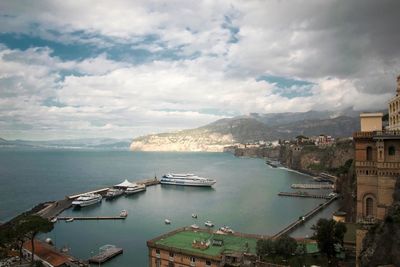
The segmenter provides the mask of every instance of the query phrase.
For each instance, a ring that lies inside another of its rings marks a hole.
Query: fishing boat
[[[186,174],[176,174],[170,173],[162,176],[161,180],[160,178],[160,183],[163,184],[175,185],[196,186],[209,187],[215,184],[216,180],[208,178],[200,177],[196,175],[188,173]]]

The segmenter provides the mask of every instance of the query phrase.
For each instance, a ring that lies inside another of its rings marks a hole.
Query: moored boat
[[[131,186],[126,188],[125,193],[126,195],[130,195],[138,192],[145,191],[146,189],[146,185],[142,184],[132,184]]]
[[[66,222],[73,222],[74,220],[74,218],[70,218],[66,220],[64,221]]]
[[[193,224],[190,226],[191,228],[196,230],[200,228],[198,225],[194,224]]]
[[[164,220],[165,224],[171,224],[171,221],[168,219],[166,219]]]
[[[209,227],[213,227],[215,225],[209,220],[205,222],[205,226]]]
[[[112,188],[108,190],[105,196],[106,201],[107,200],[110,200],[122,195],[125,192],[121,189],[118,189]]]
[[[75,200],[72,203],[73,206],[82,207],[83,207],[95,204],[102,201],[102,196],[99,194],[95,194],[89,193],[91,194],[84,194],[80,196]]]
[[[224,227],[220,227],[219,230],[224,233],[234,234],[233,233],[235,232],[228,226],[222,226]]]
[[[170,173],[162,176],[161,180],[160,178],[160,183],[163,184],[176,185],[197,186],[209,187],[215,184],[216,180],[208,178],[200,177],[196,175],[188,173],[189,174],[176,174]]]
[[[191,214],[192,218],[198,219],[196,218],[198,218],[197,214],[193,213],[192,212],[192,216]]]
[[[123,210],[121,211],[119,216],[125,218],[129,215],[128,214],[127,210]]]

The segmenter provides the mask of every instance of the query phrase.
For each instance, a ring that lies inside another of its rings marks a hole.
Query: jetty
[[[104,195],[110,188],[108,187],[106,188],[104,188],[100,189],[78,194],[72,195],[66,197],[67,199],[72,200],[77,198],[83,195],[88,194],[97,194]]]
[[[314,183],[310,184],[293,184],[292,183],[291,188],[296,189],[334,189],[334,185],[330,183]]]
[[[127,217],[115,216],[90,216],[78,217],[73,216],[69,217],[57,217],[57,220],[71,220],[69,219],[78,220],[125,220],[126,218]]]
[[[99,254],[92,257],[88,260],[89,262],[90,263],[101,264],[123,253],[123,249],[122,248],[118,248],[112,245],[106,245],[100,248],[100,252]]]
[[[282,192],[278,193],[279,196],[296,197],[309,198],[326,199],[328,200],[334,197],[336,197],[336,195],[334,192],[333,194],[331,193],[327,195],[319,194],[310,194],[306,192]]]
[[[304,215],[305,216],[298,217],[300,218],[296,220],[274,235],[273,238],[278,238],[283,235],[288,234],[307,221],[313,217],[314,215],[328,206],[337,199],[337,195],[333,196],[335,197],[332,197],[324,203],[318,206]]]
[[[160,179],[159,181],[156,177],[154,178],[146,179],[135,182],[138,184],[143,184],[147,186],[151,186],[155,185],[160,184]]]

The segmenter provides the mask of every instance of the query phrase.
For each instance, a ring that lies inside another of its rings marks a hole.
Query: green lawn
[[[255,254],[256,252],[256,246],[257,240],[254,238],[247,238],[230,235],[212,234],[205,232],[198,231],[196,232],[189,230],[185,231],[179,232],[163,239],[161,239],[155,242],[157,244],[188,251],[202,254],[212,256],[217,256],[224,252],[246,252],[246,241],[248,245],[248,252]],[[210,240],[211,244],[208,248],[203,250],[194,248],[192,246],[193,240],[204,241]],[[223,240],[223,246],[212,246],[212,239]]]

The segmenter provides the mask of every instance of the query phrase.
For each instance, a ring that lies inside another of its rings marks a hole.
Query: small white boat
[[[169,219],[165,219],[164,223],[165,221],[165,224],[171,224],[171,221]]]
[[[120,213],[120,217],[126,218],[128,216],[128,212],[126,210],[122,210]]]
[[[73,222],[74,220],[74,218],[70,218],[64,221],[68,222]]]
[[[58,217],[55,217],[50,220],[52,223],[56,223],[58,219],[56,218]]]
[[[193,223],[190,227],[193,229],[199,229],[200,227],[198,225],[194,224]]]
[[[197,214],[192,213],[191,217],[192,215],[192,219],[193,218],[197,219],[198,218]]]
[[[215,225],[210,221],[209,220],[205,222],[205,226],[209,227],[213,227]]]
[[[223,232],[224,233],[234,234],[233,233],[235,232],[228,226],[224,226],[219,229],[219,230]]]

